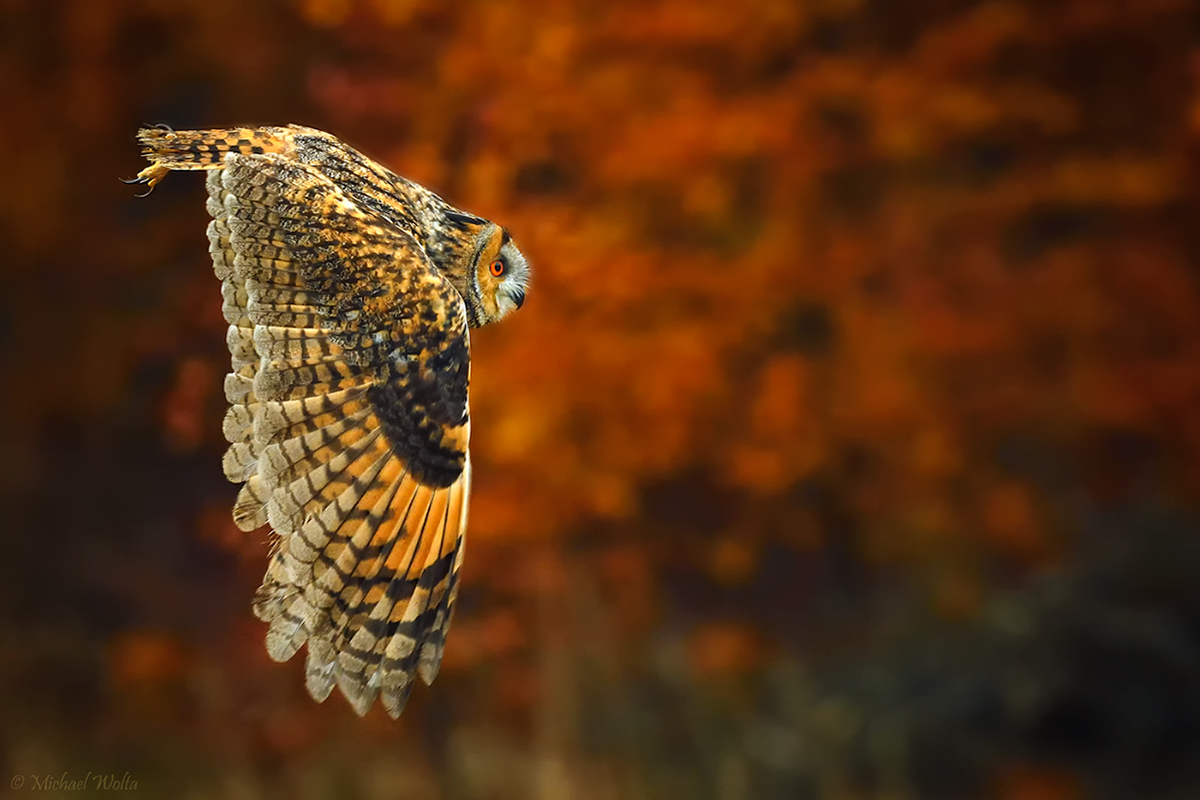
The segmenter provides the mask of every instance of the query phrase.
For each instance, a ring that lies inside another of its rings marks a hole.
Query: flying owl
[[[242,484],[232,512],[236,524],[246,532],[267,524],[277,533],[264,581],[254,600],[254,613],[269,624],[265,645],[271,658],[286,662],[307,642],[306,685],[313,699],[324,701],[336,684],[360,715],[379,697],[390,716],[400,716],[416,675],[430,684],[438,671],[458,585],[470,491],[469,330],[501,319],[524,303],[530,268],[505,228],[450,206],[434,193],[389,171],[323,131],[293,126],[175,132],[163,126],[137,132],[149,165],[131,181],[152,188],[171,170],[207,170],[210,254],[222,288],[232,370],[223,384],[230,407],[222,425],[229,445],[222,464],[229,481]]]

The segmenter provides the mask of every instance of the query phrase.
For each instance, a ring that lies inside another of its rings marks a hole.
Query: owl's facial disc
[[[494,275],[498,268],[501,272],[497,289],[497,301],[498,311],[501,317],[519,308],[524,304],[528,282],[528,266],[524,257],[510,240],[503,246],[492,270]]]
[[[475,274],[479,289],[480,311],[480,324],[497,321],[523,305],[528,284],[529,270],[527,262],[506,231],[496,225],[483,233],[481,246],[478,252]]]

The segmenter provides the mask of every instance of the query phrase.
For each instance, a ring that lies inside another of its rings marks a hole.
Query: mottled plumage
[[[149,165],[134,181],[152,188],[171,170],[207,170],[210,254],[222,288],[232,370],[224,382],[230,408],[222,426],[230,445],[222,464],[228,480],[243,484],[233,508],[234,521],[246,531],[268,524],[279,536],[253,609],[269,626],[265,643],[272,659],[287,661],[307,642],[307,688],[320,701],[338,685],[358,713],[365,713],[378,697],[393,718],[402,712],[416,672],[429,684],[439,667],[457,588],[470,486],[469,329],[498,320],[523,304],[528,265],[502,227],[453,208],[431,192],[386,170],[323,131],[292,126],[179,132],[161,128],[138,131]]]

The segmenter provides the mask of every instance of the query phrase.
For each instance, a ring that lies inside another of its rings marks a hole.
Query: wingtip
[[[405,710],[414,683],[410,681],[397,687],[387,687],[380,694],[380,700],[387,714],[393,719],[398,719]]]
[[[306,666],[306,688],[312,698],[318,702],[324,702],[330,695],[335,683],[335,657],[332,646],[327,640],[319,640],[311,637],[308,643],[308,652]]]
[[[353,675],[340,668],[335,668],[335,681],[338,687],[358,716],[365,716],[374,703],[376,698],[379,694],[379,685],[372,685],[372,681],[362,679],[360,674]]]

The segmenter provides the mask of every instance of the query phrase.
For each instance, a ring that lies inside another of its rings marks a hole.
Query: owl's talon
[[[129,185],[143,185],[151,183],[147,178],[139,177],[132,179],[119,179],[123,183]],[[134,195],[137,198],[144,198],[150,195],[153,190],[153,185],[150,185],[146,192]]]
[[[120,179],[124,183],[130,185],[145,185],[148,187],[146,193],[135,195],[139,198],[143,198],[149,195],[157,184],[164,178],[169,171],[168,168],[160,164],[153,164],[140,171],[134,179]]]
[[[136,177],[133,179],[119,179],[123,183],[129,185],[137,185],[150,183],[147,178],[140,177]],[[144,198],[150,195],[153,190],[152,185],[146,192],[134,195],[137,198]]]
[[[171,126],[164,123],[145,123],[141,126],[143,130],[156,130],[161,131],[169,135],[174,135],[175,131]]]

